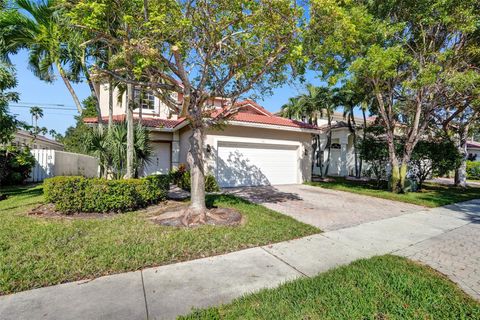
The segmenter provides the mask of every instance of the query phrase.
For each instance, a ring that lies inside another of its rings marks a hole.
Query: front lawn
[[[418,192],[412,192],[405,194],[396,194],[383,189],[378,189],[373,182],[369,183],[347,180],[343,178],[336,178],[331,182],[307,182],[308,185],[360,194],[370,196],[396,201],[404,202],[429,207],[436,207],[469,200],[473,199],[480,198],[480,187],[470,187],[466,189],[458,188],[453,186],[429,183],[425,183],[423,189]]]
[[[43,191],[41,186],[4,189],[0,191],[8,195],[8,199],[0,201],[0,295],[71,281],[166,264],[214,255],[300,237],[320,232],[320,230],[268,209],[262,206],[253,204],[230,195],[211,196],[208,200],[218,206],[231,207],[240,211],[246,220],[245,224],[235,227],[204,226],[192,229],[182,229],[156,225],[146,219],[147,212],[133,212],[115,215],[108,215],[104,218],[90,219],[42,218],[26,215],[29,210],[43,201]]]
[[[480,319],[480,304],[469,297],[450,281],[432,269],[395,256],[382,256],[364,260],[359,260],[349,265],[335,269],[312,278],[299,279],[283,285],[278,288],[265,290],[236,300],[230,304],[203,310],[198,310],[181,319],[328,319],[336,320],[341,319]]]

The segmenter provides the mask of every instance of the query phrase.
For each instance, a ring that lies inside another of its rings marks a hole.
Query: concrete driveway
[[[336,230],[369,222],[397,216],[426,209],[420,206],[345,192],[304,185],[281,185],[283,186],[250,187],[227,189],[225,191],[253,202],[261,204],[271,209],[290,216],[305,223],[313,225],[324,231]]]

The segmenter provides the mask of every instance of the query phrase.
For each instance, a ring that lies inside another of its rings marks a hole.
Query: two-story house
[[[208,130],[205,140],[204,150],[207,168],[216,178],[220,186],[225,187],[290,184],[300,183],[310,180],[312,171],[312,137],[321,133],[320,128],[305,123],[276,116],[251,100],[237,101],[238,112],[230,117],[222,128]],[[191,132],[188,120],[179,118],[177,114],[172,114],[169,108],[154,95],[147,93],[141,95],[140,107],[134,111],[134,118],[138,120],[141,112],[141,123],[149,129],[153,153],[150,163],[143,168],[143,174],[165,173],[181,164],[186,162]],[[121,99],[114,99],[113,113],[115,121],[124,121],[126,117],[126,99],[124,94]],[[100,85],[100,103],[102,119],[106,122],[108,118],[108,87]],[[228,105],[230,101],[223,98],[218,98],[211,102],[212,108],[219,109]],[[85,118],[84,122],[93,124],[97,123],[97,118]],[[175,93],[174,98],[181,104],[182,96]],[[119,94],[115,89],[114,98]]]

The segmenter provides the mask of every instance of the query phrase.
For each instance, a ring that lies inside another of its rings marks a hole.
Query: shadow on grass
[[[1,193],[8,196],[8,197],[15,196],[39,196],[43,194],[43,188],[38,186],[41,186],[37,184],[30,184],[28,185],[10,186],[4,187],[0,187],[0,193]]]
[[[216,203],[220,203],[228,205],[230,205],[251,204],[252,203],[248,201],[239,197],[229,194],[211,194],[206,196],[206,204],[208,208],[214,208],[216,207]]]

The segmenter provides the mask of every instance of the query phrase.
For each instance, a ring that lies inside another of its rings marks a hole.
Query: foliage
[[[383,129],[373,126],[365,128],[366,134],[363,139],[360,139],[358,143],[359,154],[361,159],[369,164],[370,166],[367,172],[369,176],[376,178],[377,187],[380,187],[381,181],[387,179],[387,174],[386,169],[389,162],[388,149],[385,140],[378,137],[378,133],[382,133]]]
[[[15,76],[11,67],[6,66],[5,64],[0,61],[0,144],[8,144],[13,139],[13,135],[16,131],[20,123],[16,119],[14,116],[9,113],[8,106],[9,102],[17,102],[19,98],[18,94],[14,92],[9,92],[8,90],[15,87],[17,83]]]
[[[421,265],[401,257],[387,255],[356,261],[346,266],[339,267],[311,278],[301,278],[271,289],[264,289],[259,292],[241,297],[228,304],[193,311],[190,315],[179,317],[183,320],[218,319],[324,319],[472,319],[480,317],[480,304],[463,292],[446,277],[426,266]]]
[[[56,209],[66,214],[81,212],[120,212],[131,211],[166,199],[169,187],[169,178],[166,176],[157,175],[139,179],[113,180],[108,180],[100,178],[96,179],[89,179],[78,176],[63,176],[46,179],[44,183],[45,199],[49,202],[54,203]]]
[[[243,249],[299,238],[320,232],[317,228],[299,222],[294,219],[266,208],[229,195],[217,195],[207,196],[208,205],[231,208],[239,211],[245,218],[245,223],[235,227],[203,226],[191,229],[166,227],[152,223],[149,218],[158,212],[140,211],[100,218],[85,219],[72,217],[67,219],[51,219],[39,217],[26,216],[28,211],[44,202],[42,186],[19,187],[0,190],[9,197],[0,202],[0,263],[2,270],[0,278],[0,295],[8,294],[77,280],[90,279],[105,275],[138,270],[145,268],[222,254]]]
[[[386,129],[385,133],[392,170],[391,178],[393,191],[403,192],[407,165],[417,142],[424,136],[437,111],[445,106],[457,106],[471,103],[479,97],[480,74],[475,60],[480,56],[479,44],[477,35],[480,13],[477,0],[459,0],[445,1],[441,0],[391,1],[345,1],[313,0],[311,7],[311,17],[306,39],[306,51],[312,60],[312,64],[330,84],[349,81],[362,85],[375,96],[376,110]],[[403,144],[402,154],[397,154],[396,144],[398,140]]]
[[[191,207],[197,216],[205,213],[205,191],[202,187],[204,181],[203,168],[203,139],[206,128],[220,124],[226,118],[237,111],[234,105],[226,105],[224,110],[214,118],[211,117],[211,101],[217,97],[229,98],[233,101],[245,94],[270,92],[272,87],[281,85],[290,78],[286,74],[292,65],[302,67],[302,48],[298,36],[301,30],[303,10],[290,0],[262,1],[234,0],[204,1],[176,1],[108,0],[100,2],[96,0],[83,0],[67,1],[60,1],[64,6],[71,24],[77,29],[85,31],[85,40],[92,46],[100,47],[101,51],[114,52],[111,56],[96,63],[94,67],[98,77],[114,80],[127,87],[127,121],[131,128],[134,107],[133,88],[152,91],[172,112],[188,119],[192,130],[190,155],[187,159],[192,175],[192,200]],[[126,176],[133,175],[133,168],[129,161]],[[132,150],[131,133],[128,150]],[[171,93],[179,93],[180,101]],[[128,152],[128,159],[132,159],[132,153]]]
[[[115,124],[107,131],[97,128],[88,131],[84,141],[86,150],[89,154],[99,159],[103,176],[110,176],[116,179],[120,179],[126,174],[127,150],[127,125],[124,121],[123,123]],[[139,175],[138,170],[149,161],[152,151],[150,143],[148,130],[140,124],[136,124],[134,128],[134,160],[135,176]]]
[[[418,192],[412,192],[400,194],[389,192],[386,183],[380,190],[377,184],[369,182],[363,182],[351,181],[337,177],[334,182],[311,182],[307,184],[324,188],[348,192],[385,199],[419,205],[429,207],[436,207],[479,198],[480,188],[476,187],[459,188],[453,186],[429,183],[425,183],[422,190]]]
[[[421,140],[416,144],[409,163],[410,173],[416,180],[418,183],[419,188],[422,188],[424,181],[429,178],[445,175],[450,171],[455,170],[460,164],[461,160],[461,156],[454,142],[446,137],[440,137],[439,139]]]
[[[28,148],[21,148],[14,146],[8,146],[6,147],[0,147],[0,185],[10,185],[21,184],[27,179],[29,175],[31,170],[35,163],[35,159]]]
[[[169,173],[172,184],[179,186],[180,182],[182,179],[187,169],[185,164],[180,164],[177,169],[172,169]]]
[[[0,54],[4,59],[8,59],[8,55],[17,53],[20,49],[27,49],[29,53],[28,60],[30,70],[40,79],[47,82],[53,82],[56,78],[54,70],[56,68],[73,99],[79,112],[81,113],[81,104],[71,85],[71,81],[78,82],[81,68],[75,46],[73,46],[74,40],[78,36],[78,32],[64,24],[64,12],[60,11],[56,0],[35,1],[31,0],[17,0],[9,2],[7,9],[0,14],[0,41],[1,45]]]
[[[184,190],[189,191],[191,191],[191,176],[190,171],[186,170],[188,171],[183,171],[183,174],[181,174],[177,181],[177,186]],[[220,189],[216,180],[214,176],[208,173],[205,177],[205,191],[208,192],[216,192],[220,191]],[[180,171],[175,171],[173,175],[178,176]]]
[[[467,174],[467,178],[470,179],[476,180],[480,180],[480,161],[467,161],[466,168]]]

